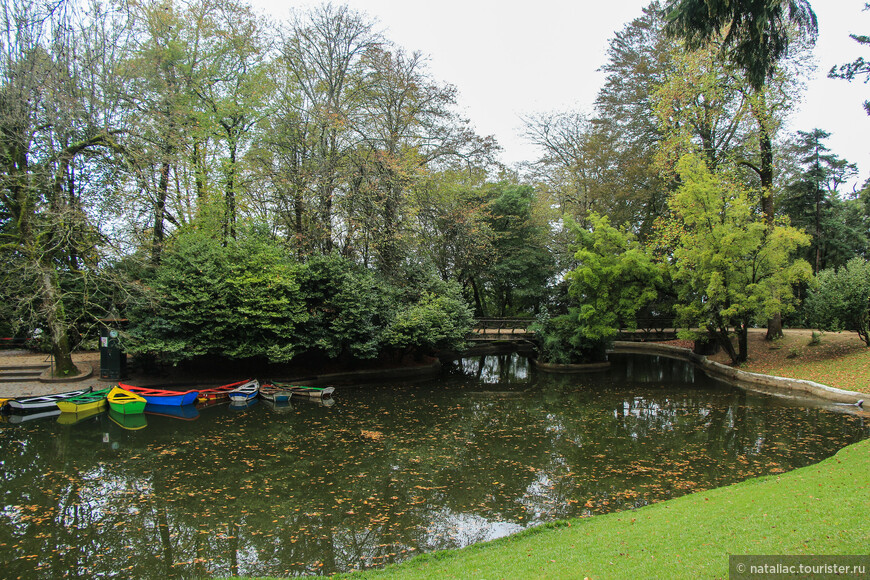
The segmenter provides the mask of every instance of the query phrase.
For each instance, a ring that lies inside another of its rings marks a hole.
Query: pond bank
[[[705,356],[695,354],[690,349],[669,345],[653,343],[616,341],[611,352],[622,354],[639,354],[663,356],[692,363],[711,377],[744,389],[777,395],[821,400],[838,404],[852,405],[868,397],[863,393],[839,389],[813,381],[774,376],[744,371],[709,359]]]

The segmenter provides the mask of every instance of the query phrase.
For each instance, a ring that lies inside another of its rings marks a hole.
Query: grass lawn
[[[425,554],[395,566],[348,575],[353,578],[545,578],[728,578],[728,554],[867,554],[870,546],[870,528],[865,513],[870,484],[870,440],[865,440],[818,464],[783,474],[750,480],[738,484],[694,494],[639,509],[543,526],[512,536],[458,550]]]

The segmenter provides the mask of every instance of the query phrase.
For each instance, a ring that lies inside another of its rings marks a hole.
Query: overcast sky
[[[509,164],[536,158],[538,152],[521,138],[521,115],[559,110],[590,110],[604,77],[596,70],[606,62],[606,49],[615,32],[640,14],[649,0],[607,0],[595,3],[578,0],[538,0],[533,2],[512,0],[440,0],[436,2],[417,2],[413,0],[347,0],[343,3],[378,20],[386,37],[410,51],[418,50],[429,57],[429,69],[436,80],[457,86],[462,113],[471,120],[480,135],[494,135],[503,148],[502,160]],[[870,86],[862,81],[849,82],[825,77],[832,66],[850,62],[860,55],[870,58],[870,51],[848,37],[849,33],[870,35],[870,11],[862,11],[866,0],[812,0],[819,22],[819,37],[815,51],[819,67],[792,122],[792,129],[809,130],[817,127],[832,133],[827,145],[840,156],[859,165],[861,183],[870,176],[870,119],[861,107],[864,100],[870,99]],[[253,0],[254,5],[283,20],[291,7],[306,7],[317,3],[280,0]]]

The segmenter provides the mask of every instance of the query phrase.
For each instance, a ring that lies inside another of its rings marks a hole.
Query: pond
[[[198,417],[147,416],[145,428],[129,430],[104,413],[75,424],[60,424],[56,417],[0,425],[3,509],[0,519],[0,553],[5,577],[123,576],[140,578],[323,574],[382,565],[422,552],[468,545],[557,519],[623,510],[760,475],[778,473],[817,462],[870,435],[870,427],[853,415],[791,404],[787,400],[753,394],[712,381],[688,364],[658,357],[616,357],[610,371],[583,375],[536,374],[521,355],[499,355],[458,360],[437,380],[338,388],[331,407],[296,400],[282,408],[261,403],[237,411],[226,405],[199,409]]]

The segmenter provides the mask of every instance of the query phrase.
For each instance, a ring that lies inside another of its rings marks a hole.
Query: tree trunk
[[[151,260],[153,265],[159,265],[165,233],[164,224],[166,199],[168,195],[169,177],[171,168],[170,164],[167,160],[162,163],[158,186],[157,197],[155,201],[154,214],[154,222],[152,234],[152,251]]]
[[[744,323],[737,328],[738,346],[738,358],[736,362],[746,362],[748,359],[748,326]],[[781,325],[780,327],[780,333],[781,331]]]
[[[235,188],[234,180],[236,165],[237,146],[236,141],[230,138],[229,143],[229,151],[230,155],[229,164],[226,173],[225,204],[224,231],[224,239],[236,239],[236,211]]]
[[[772,137],[764,124],[760,123],[760,150],[761,164],[759,176],[762,193],[761,202],[761,207],[767,228],[773,228],[774,218],[773,186],[774,164],[774,153]]]
[[[194,139],[192,151],[192,161],[194,169],[196,194],[199,201],[203,200],[205,196],[205,176],[206,174],[202,154],[200,150],[200,142]]]
[[[767,327],[766,340],[774,340],[784,337],[783,330],[781,313],[776,313],[767,322]]]
[[[70,376],[79,374],[79,370],[72,361],[68,332],[62,294],[53,264],[39,263],[41,292],[42,300],[42,311],[47,323],[52,347],[52,352],[55,362],[55,376]]]
[[[716,340],[721,347],[728,355],[733,365],[739,362],[739,355],[735,350],[730,338],[727,328],[716,328],[709,325],[708,331]]]
[[[763,92],[759,91],[758,96],[758,101],[753,108],[759,129],[759,141],[760,169],[759,173],[761,190],[761,209],[769,232],[773,229],[775,216],[773,194],[774,158],[773,136],[769,126],[770,120]],[[766,339],[773,340],[783,337],[781,314],[776,312],[768,321]]]

